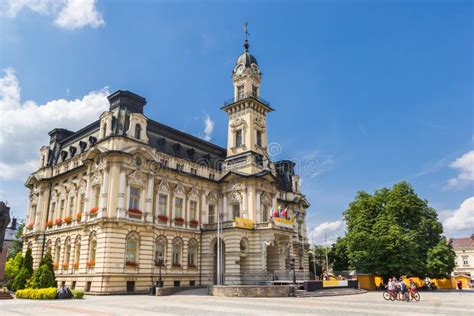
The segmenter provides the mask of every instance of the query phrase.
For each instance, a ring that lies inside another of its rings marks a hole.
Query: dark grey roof
[[[236,65],[240,64],[244,64],[247,67],[252,65],[253,64],[259,65],[258,64],[256,58],[247,51],[246,51],[240,55],[237,60]]]

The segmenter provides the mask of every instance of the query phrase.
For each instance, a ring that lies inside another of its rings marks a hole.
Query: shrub
[[[27,299],[55,299],[57,291],[56,288],[43,288],[39,289],[25,289],[16,291],[16,298]]]
[[[71,290],[71,291],[75,299],[82,299],[84,295],[84,291],[80,290],[76,290],[75,289]]]
[[[42,264],[34,273],[32,279],[32,284],[33,288],[38,289],[52,287],[56,286],[56,284],[54,274],[47,264]]]
[[[15,257],[11,258],[8,259],[5,266],[4,283],[5,287],[12,288],[12,285],[13,281],[18,274],[23,264],[24,259],[21,252],[18,252]]]
[[[28,248],[25,254],[24,260],[23,263],[23,267],[24,267],[29,271],[30,277],[33,273],[33,263],[32,250],[29,248]]]
[[[25,288],[27,284],[28,280],[31,276],[27,268],[23,267],[22,267],[19,272],[15,277],[13,281],[12,288],[13,292],[14,291],[25,289]]]

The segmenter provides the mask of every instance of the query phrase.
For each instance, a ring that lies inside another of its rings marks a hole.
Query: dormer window
[[[240,129],[235,132],[235,147],[239,147],[242,146],[242,130]]]
[[[85,148],[87,147],[87,143],[83,141],[80,141],[79,143],[80,151],[83,152],[84,152]]]
[[[244,85],[241,85],[237,86],[237,99],[240,100],[244,98]]]
[[[97,142],[97,138],[93,136],[90,136],[89,139],[90,146],[96,145],[94,144]]]
[[[67,157],[68,153],[67,151],[63,150],[61,153],[62,162],[63,161],[65,161]]]
[[[69,149],[69,151],[71,158],[75,155],[76,151],[77,150],[75,146],[70,146]]]
[[[135,129],[135,138],[137,139],[141,139],[141,135],[142,129],[141,131],[141,126],[140,124],[136,124]]]

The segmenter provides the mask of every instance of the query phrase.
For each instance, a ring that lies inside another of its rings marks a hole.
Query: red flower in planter
[[[133,214],[136,215],[142,215],[143,213],[142,211],[136,208],[132,208],[128,210],[128,212]]]
[[[96,262],[95,259],[91,259],[93,260],[87,261],[86,266],[89,267],[94,267]]]
[[[181,225],[184,223],[184,218],[180,217],[176,217],[175,219],[175,223]]]
[[[199,224],[198,220],[194,219],[193,219],[189,221],[190,225],[193,226],[197,226]]]
[[[47,225],[50,229],[53,225],[53,220],[48,220],[47,223]]]
[[[78,269],[79,267],[79,262],[75,262],[73,266],[74,269]]]
[[[62,224],[62,220],[63,219],[59,218],[55,220],[55,224],[57,225],[61,225]]]
[[[34,223],[31,223],[27,225],[27,228],[30,230],[32,230],[34,226]]]
[[[79,222],[81,220],[82,216],[82,212],[80,212],[76,214],[76,218]]]
[[[138,267],[138,263],[129,261],[128,260],[125,264],[127,265],[125,266]]]
[[[90,209],[89,213],[90,215],[94,215],[97,214],[98,210],[98,208],[96,207],[94,207]]]
[[[63,219],[65,223],[70,223],[72,220],[72,216],[67,216]]]
[[[67,263],[63,263],[63,268],[65,269],[69,268],[69,262],[65,262]]]
[[[168,217],[165,215],[158,215],[159,220],[163,222],[167,222],[168,221]]]

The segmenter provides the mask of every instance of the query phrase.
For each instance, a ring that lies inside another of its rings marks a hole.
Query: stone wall
[[[289,297],[290,293],[291,286],[252,286],[213,286],[209,287],[209,295],[215,296],[236,297]]]

